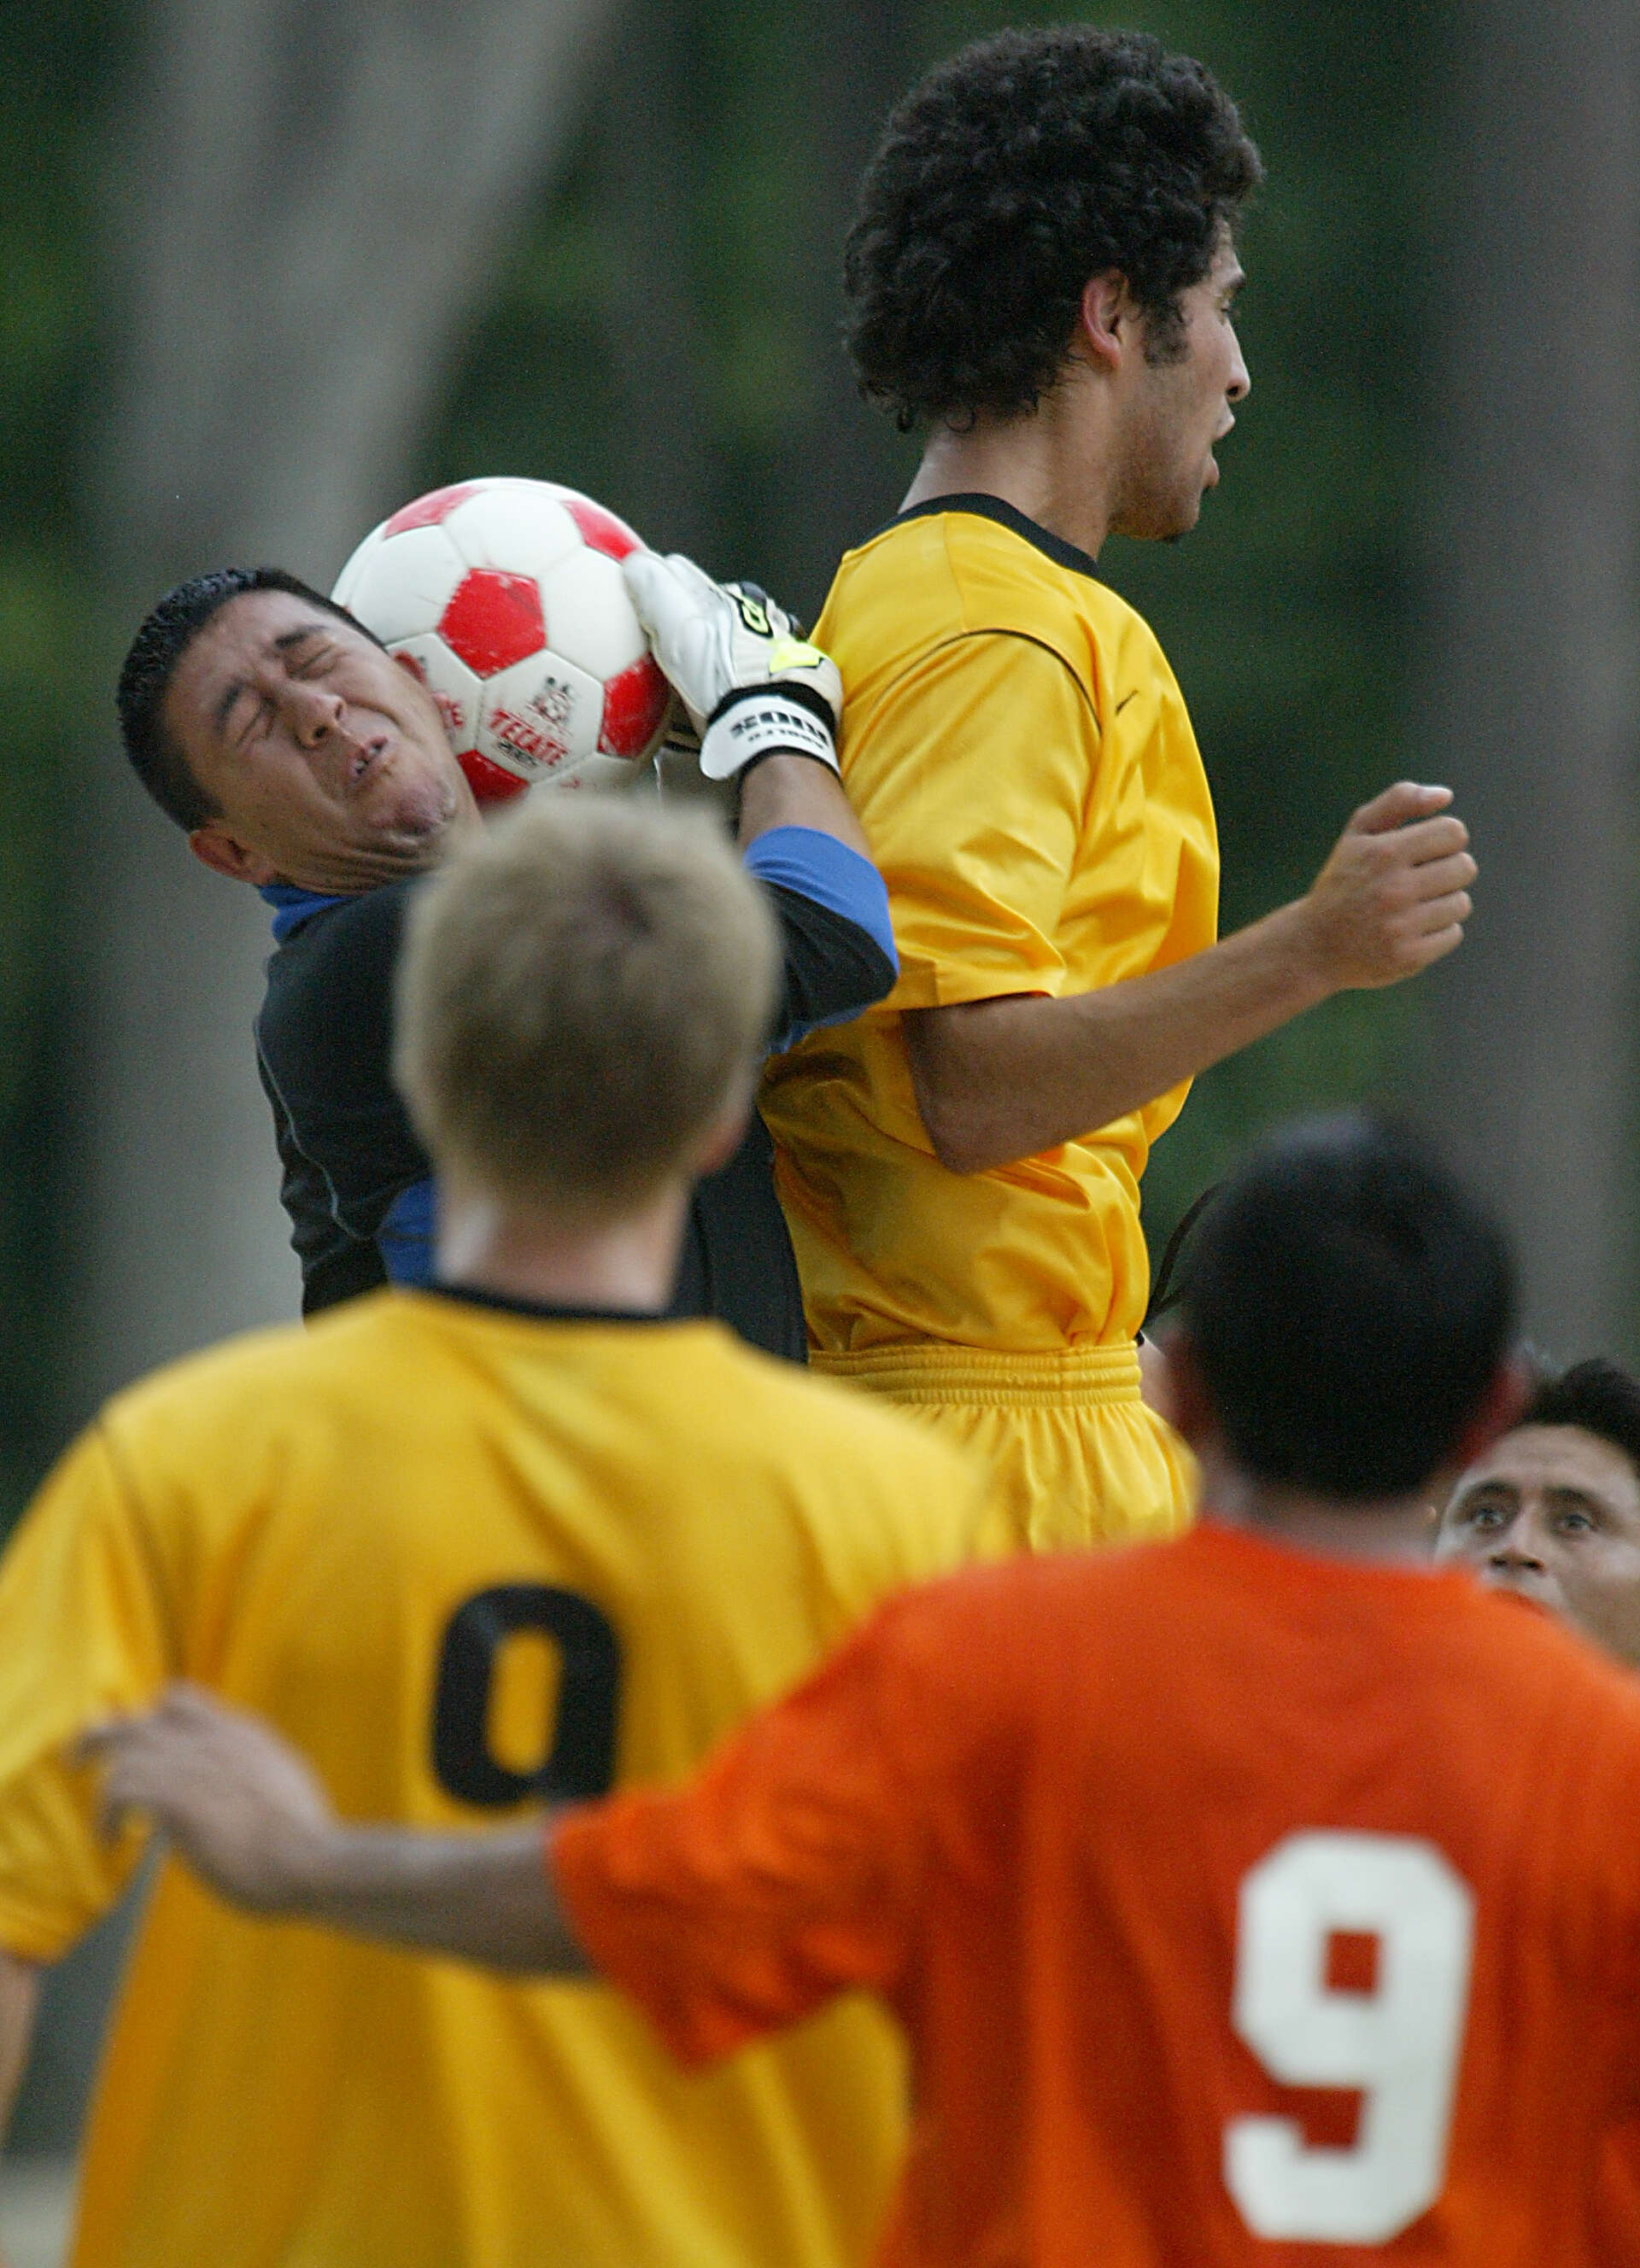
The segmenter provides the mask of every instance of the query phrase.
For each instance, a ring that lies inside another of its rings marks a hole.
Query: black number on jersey
[[[433,1766],[438,1781],[448,1793],[471,1806],[501,1808],[528,1800],[556,1801],[595,1797],[607,1792],[613,1779],[620,1668],[619,1642],[607,1617],[587,1600],[570,1592],[538,1584],[513,1584],[486,1589],[468,1599],[453,1615],[442,1640],[436,1685],[432,1738]],[[499,1761],[489,1747],[488,1719],[498,1652],[510,1634],[526,1630],[543,1633],[557,1644],[563,1663],[550,1749],[536,1770],[521,1773]]]

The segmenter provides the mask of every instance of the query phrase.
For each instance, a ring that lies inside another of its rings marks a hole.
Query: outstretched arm
[[[683,556],[634,553],[623,564],[625,581],[658,660],[701,736],[700,765],[705,777],[740,784],[739,836],[748,869],[767,887],[781,926],[786,980],[771,1048],[778,1053],[817,1027],[850,1020],[890,992],[898,971],[886,889],[840,784],[835,734],[842,703],[841,676],[830,659],[806,641],[784,610],[752,585],[718,585]]]
[[[590,1970],[554,1893],[548,1842],[539,1822],[491,1834],[455,1836],[342,1825],[307,1764],[261,1721],[225,1708],[196,1689],[178,1684],[145,1715],[115,1720],[85,1737],[84,1751],[106,1762],[105,1823],[113,1830],[132,1809],[150,1815],[195,1871],[225,1899],[262,1915],[321,1923],[347,1933],[521,1973],[586,1977]]]
[[[300,1874],[288,1877],[284,1896],[278,1904],[253,1904],[255,1910],[325,1924],[351,1935],[430,1953],[440,1953],[509,1973],[585,1977],[592,1973],[557,1899],[550,1874],[550,1843],[538,1822],[522,1828],[460,1837],[394,1829],[352,1829],[333,1824],[308,1849]],[[212,1874],[201,1859],[200,1870],[225,1896],[234,1896],[233,1882]]]
[[[886,888],[875,866],[852,847],[845,829],[816,827],[810,820],[837,814],[815,807],[832,802],[847,817],[841,790],[832,776],[805,758],[776,756],[762,762],[747,781],[742,830],[745,866],[765,889],[780,930],[783,980],[768,1049],[778,1054],[818,1027],[850,1020],[891,992],[899,970]],[[766,776],[786,767],[809,779],[772,779],[768,791],[753,797]],[[803,817],[772,817],[796,809]]]
[[[764,759],[744,779],[741,798],[738,835],[743,849],[761,836],[782,827],[802,827],[834,837],[863,860],[870,857],[865,836],[845,794],[839,778],[823,764],[803,755],[779,753]]]
[[[627,588],[661,668],[676,689],[700,740],[700,765],[707,779],[740,783],[739,837],[742,847],[778,828],[801,827],[832,836],[864,859],[869,856],[863,834],[841,788],[835,736],[842,705],[841,677],[831,659],[809,644],[790,616],[755,585],[715,583],[684,556],[637,552],[622,567]]]
[[[111,1818],[135,1806],[151,1815],[206,1882],[240,1905],[525,1974],[599,1975],[631,1995],[681,2060],[705,2061],[811,2013],[838,1992],[861,1987],[893,1994],[905,1974],[925,1900],[928,1832],[898,1744],[883,1730],[905,1712],[890,1698],[936,1664],[945,1680],[932,1719],[948,1752],[935,1766],[941,1786],[968,1785],[987,1818],[1000,1800],[996,1768],[967,1769],[977,1727],[990,1720],[968,1700],[972,1647],[930,1644],[924,1624],[952,1586],[894,1599],[801,1687],[737,1731],[686,1787],[636,1789],[564,1811],[551,1824],[459,1837],[339,1826],[307,1766],[256,1720],[233,1713],[191,1688],[174,1688],[153,1712],[106,1727],[85,1745],[107,1764],[106,1800]],[[1016,1745],[990,1742],[1008,1784],[1017,1769]]]
[[[1175,966],[1090,992],[1059,998],[1019,994],[911,1012],[905,1018],[906,1047],[920,1111],[939,1160],[957,1173],[981,1172],[1080,1138],[1163,1094],[1340,990],[1387,986],[1429,966],[1460,944],[1476,870],[1462,821],[1444,814],[1450,790],[1401,782],[1356,812],[1307,895]]]

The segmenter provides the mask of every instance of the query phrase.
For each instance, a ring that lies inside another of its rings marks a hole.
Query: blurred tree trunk
[[[131,101],[109,219],[109,278],[125,322],[112,400],[87,471],[90,509],[108,572],[107,651],[88,659],[109,681],[141,613],[182,576],[229,563],[279,563],[326,588],[353,541],[401,497],[453,344],[573,120],[588,64],[617,0],[166,0],[154,10],[150,77]],[[88,760],[77,915],[84,944],[81,1359],[63,1394],[65,1426],[137,1373],[231,1329],[296,1313],[299,1283],[280,1208],[270,1117],[255,1073],[250,1035],[269,941],[266,909],[254,895],[208,875],[136,784],[111,739]],[[16,2146],[55,2152],[72,2143],[129,1919],[122,1911],[53,1973],[14,2137]]]
[[[696,151],[707,126],[693,27],[675,0],[639,0],[631,7],[618,60],[607,73],[609,98],[604,108],[602,156],[613,246],[604,313],[609,354],[620,384],[622,512],[656,549],[685,550],[723,574],[732,571],[720,558],[709,404],[703,382],[711,359],[699,299]]]
[[[859,0],[818,0],[788,18],[782,56],[802,150],[802,189],[786,290],[792,306],[802,309],[809,384],[782,446],[782,460],[765,516],[771,556],[751,571],[765,575],[772,589],[814,621],[841,554],[891,517],[909,481],[912,459],[883,415],[863,402],[841,343],[843,244],[855,211],[860,177],[876,144],[888,112],[915,78],[921,63],[913,11],[890,6],[861,6]]]
[[[1444,294],[1444,445],[1436,495],[1436,659],[1424,775],[1454,785],[1483,871],[1469,941],[1436,978],[1429,1104],[1460,1160],[1509,1223],[1523,1259],[1527,1328],[1562,1355],[1636,1343],[1629,1223],[1634,1208],[1635,794],[1640,731],[1640,20],[1631,0],[1475,0],[1458,18],[1452,48],[1466,83]]]
[[[225,563],[281,563],[325,588],[354,541],[399,497],[459,328],[476,306],[519,212],[559,150],[613,0],[165,0],[154,10],[149,75],[130,102],[109,217],[111,282],[124,327],[109,409],[89,471],[91,504],[109,570],[109,674],[140,613],[176,578]],[[231,1329],[295,1311],[298,1283],[277,1200],[277,1161],[248,1039],[268,940],[265,911],[253,895],[203,873],[106,745],[94,760],[83,858],[89,1005],[85,1050],[86,1361],[70,1418],[135,1372]]]
[[[748,574],[814,617],[841,551],[891,514],[908,475],[884,420],[861,402],[840,342],[842,250],[862,171],[889,108],[917,73],[914,26],[903,11],[824,0],[781,18],[765,65],[757,137],[739,160],[761,169],[776,149],[783,200],[767,217],[765,249],[779,245],[770,294],[796,335],[795,372],[771,420],[780,431],[778,456],[751,496],[728,493],[708,446],[716,408],[703,380],[712,366],[696,236],[701,214],[699,154],[721,128],[703,48],[734,28],[665,0],[639,0],[611,82],[604,151],[614,240],[607,306],[608,335],[624,398],[622,508],[660,545],[693,549],[718,572]]]

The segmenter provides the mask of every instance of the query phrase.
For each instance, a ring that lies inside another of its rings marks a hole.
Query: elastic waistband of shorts
[[[898,1344],[852,1351],[810,1351],[809,1362],[814,1370],[877,1392],[898,1402],[1007,1409],[1084,1407],[1132,1403],[1140,1399],[1140,1366],[1135,1344],[1125,1341],[1036,1352],[996,1351],[931,1344]]]

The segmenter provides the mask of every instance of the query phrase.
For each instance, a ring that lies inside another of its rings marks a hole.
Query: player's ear
[[[188,841],[190,850],[209,869],[230,880],[260,887],[277,880],[277,868],[233,834],[222,821],[214,819],[189,833]]]
[[[686,1170],[691,1178],[705,1178],[728,1165],[743,1140],[750,1117],[750,1097],[739,1095],[721,1111],[692,1147],[686,1161]]]
[[[1124,276],[1115,269],[1102,271],[1090,279],[1083,290],[1073,348],[1080,348],[1083,358],[1112,374],[1119,366],[1130,336],[1134,309]]]
[[[1199,1458],[1217,1433],[1216,1421],[1193,1344],[1183,1327],[1174,1329],[1156,1351],[1153,1378],[1148,1377],[1144,1389],[1145,1400],[1163,1415]]]

